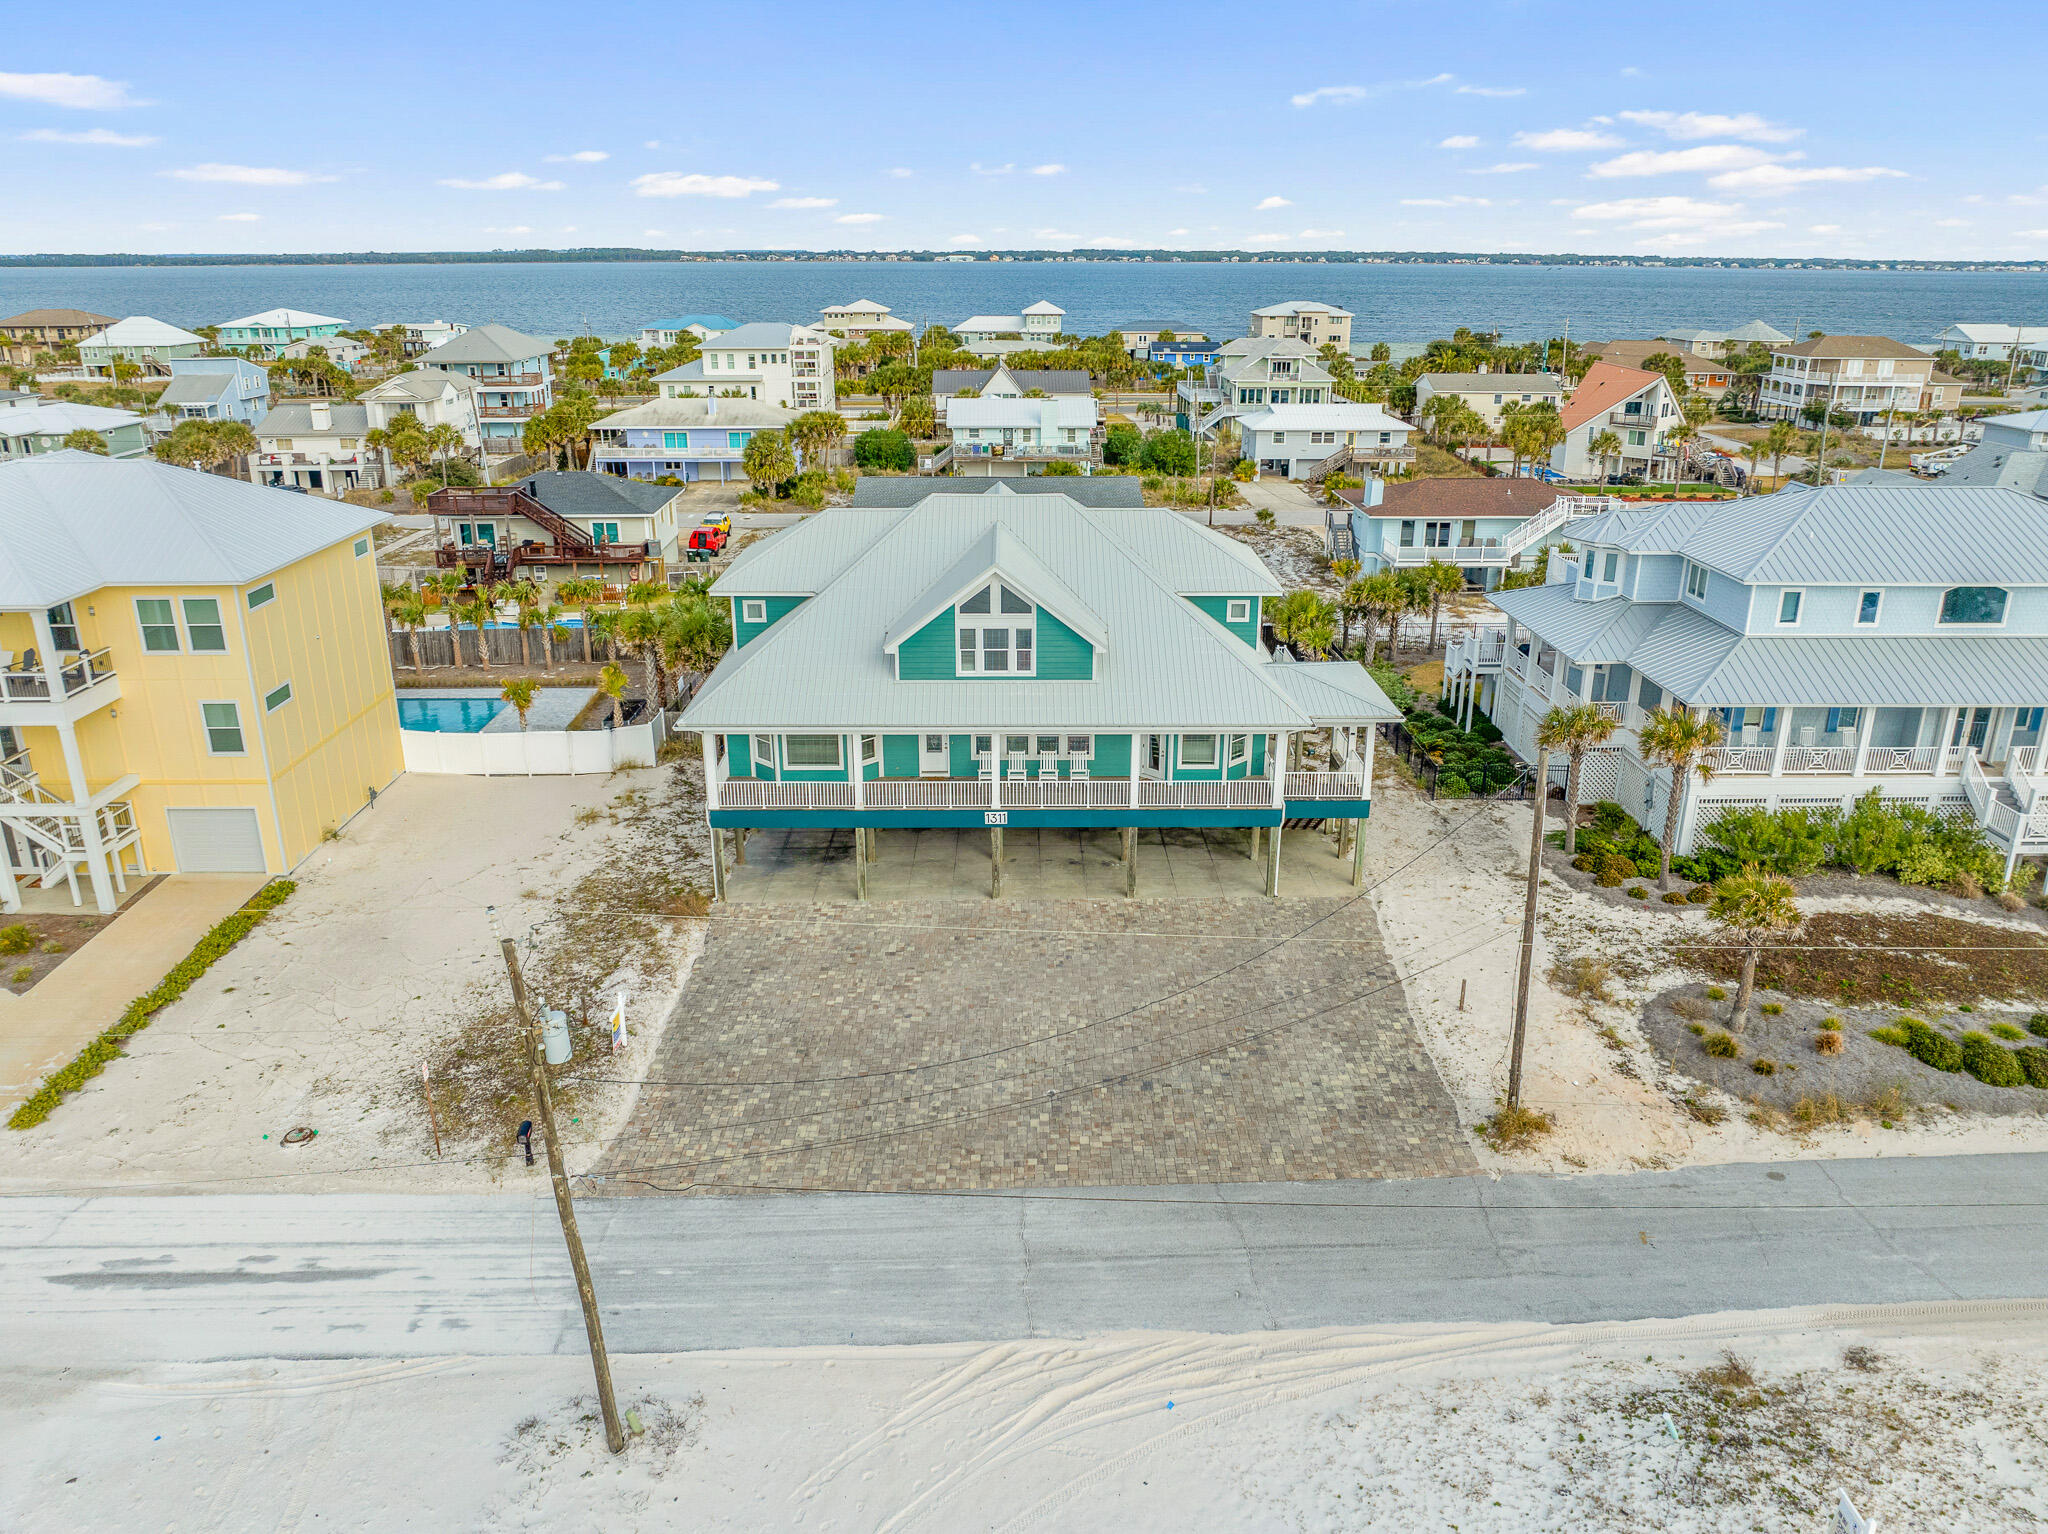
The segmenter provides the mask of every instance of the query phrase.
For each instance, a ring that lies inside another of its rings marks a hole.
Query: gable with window
[[[1036,606],[1026,597],[998,579],[956,604],[957,675],[1035,675]]]

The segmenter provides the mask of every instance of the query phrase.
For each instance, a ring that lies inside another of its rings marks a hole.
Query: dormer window
[[[2004,623],[2008,597],[2006,589],[1990,586],[1968,586],[1948,589],[1943,596],[1939,617],[1941,624],[1974,625],[1996,625]]]
[[[959,674],[1035,674],[1035,606],[1029,599],[996,580],[959,603],[955,611]]]

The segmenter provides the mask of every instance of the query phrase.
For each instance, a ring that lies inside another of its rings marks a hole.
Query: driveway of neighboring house
[[[1278,525],[1322,528],[1325,524],[1325,510],[1308,488],[1283,478],[1266,476],[1257,480],[1240,484],[1236,487],[1254,516],[1259,509],[1271,510]]]
[[[1347,895],[1291,900],[924,899],[854,905],[738,904],[721,909],[627,1124],[596,1169],[613,1193],[803,1189],[919,1191],[1457,1175],[1477,1165],[1435,1067],[1410,1022],[1369,899]]]

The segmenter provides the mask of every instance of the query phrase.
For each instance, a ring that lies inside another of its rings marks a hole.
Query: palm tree
[[[1686,450],[1688,445],[1699,438],[1700,428],[1687,420],[1682,420],[1666,430],[1665,437],[1672,447],[1674,488],[1682,482],[1686,466]]]
[[[1762,441],[1751,441],[1744,445],[1741,455],[1749,466],[1745,482],[1744,491],[1746,495],[1755,493],[1755,483],[1761,461],[1767,455],[1768,450]]]
[[[1756,972],[1761,951],[1774,935],[1794,931],[1804,919],[1795,902],[1795,889],[1791,881],[1750,862],[1739,873],[1723,879],[1716,886],[1707,914],[1723,925],[1744,951],[1730,1028],[1738,1034],[1744,1030],[1754,994]]]
[[[599,689],[610,701],[614,728],[623,728],[622,700],[628,684],[628,678],[623,669],[614,662],[607,662],[600,673]]]
[[[491,664],[488,639],[488,626],[495,616],[495,606],[483,589],[479,588],[477,595],[470,602],[461,605],[455,616],[459,619],[465,619],[475,625],[477,633],[478,664],[487,670]],[[459,633],[455,642],[459,664]]]
[[[624,614],[616,609],[596,610],[586,608],[584,612],[584,628],[591,644],[604,644],[608,662],[617,661],[617,646],[619,626]]]
[[[1590,701],[1553,707],[1541,718],[1536,735],[1537,746],[1549,751],[1565,753],[1568,759],[1566,791],[1567,809],[1564,824],[1564,849],[1568,856],[1575,851],[1581,775],[1584,758],[1588,751],[1605,743],[1618,727],[1618,722]]]
[[[532,678],[516,678],[506,680],[501,686],[501,697],[517,710],[522,732],[526,731],[528,714],[535,700],[537,685]]]
[[[1368,591],[1363,580],[1355,575],[1343,582],[1336,601],[1341,626],[1339,644],[1340,652],[1349,655],[1351,647],[1351,627],[1353,619],[1367,611]],[[1339,562],[1348,565],[1355,571],[1358,562],[1348,560]]]
[[[425,624],[428,608],[418,593],[410,593],[392,603],[389,609],[392,619],[402,627],[406,634],[408,656],[412,670],[422,670],[417,645],[417,630]]]
[[[639,653],[645,666],[647,695],[651,707],[659,707],[663,692],[660,673],[663,664],[660,652],[661,619],[645,606],[636,606],[625,611],[619,616],[618,635],[620,641]]]
[[[514,600],[517,606],[522,667],[530,667],[530,628],[536,623],[543,604],[535,582],[522,580],[516,583]]]
[[[1671,784],[1664,826],[1660,838],[1660,888],[1669,889],[1674,846],[1684,802],[1686,782],[1695,771],[1703,782],[1711,778],[1714,769],[1706,753],[1720,744],[1724,734],[1721,716],[1709,713],[1697,714],[1675,703],[1668,707],[1651,710],[1638,729],[1638,750],[1645,761],[1671,769]]]
[[[555,646],[558,639],[566,640],[568,630],[561,624],[565,615],[563,607],[559,603],[551,602],[538,609],[535,615],[541,628],[544,645],[545,669],[551,673],[555,665]]]
[[[1396,658],[1398,616],[1406,605],[1407,595],[1399,575],[1392,569],[1382,568],[1354,583],[1358,589],[1357,604],[1367,615],[1372,627],[1368,634],[1366,658],[1369,664],[1378,657],[1378,624],[1385,622],[1389,630],[1389,663]]]
[[[1433,558],[1418,570],[1427,598],[1427,605],[1431,620],[1429,648],[1433,652],[1437,646],[1441,614],[1448,600],[1463,593],[1465,583],[1464,573],[1457,565]]]
[[[447,488],[447,455],[451,452],[460,450],[464,444],[463,436],[459,429],[448,423],[437,423],[425,432],[425,444],[430,453],[439,461],[443,488]]]
[[[1267,604],[1266,615],[1278,639],[1316,653],[1325,652],[1336,639],[1337,613],[1336,606],[1313,591],[1297,590]]]
[[[1799,436],[1798,428],[1789,420],[1774,421],[1766,430],[1761,440],[1773,463],[1773,478],[1781,484],[1783,479],[1782,460],[1791,451]]]
[[[1618,434],[1610,429],[1604,429],[1588,439],[1588,449],[1601,464],[1601,482],[1604,489],[1609,484],[1609,460],[1619,460],[1624,444]]]

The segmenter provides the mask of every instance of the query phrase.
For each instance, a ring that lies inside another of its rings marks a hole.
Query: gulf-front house
[[[2048,507],[2016,490],[1928,486],[1790,489],[1768,497],[1605,512],[1564,525],[1576,557],[1551,559],[1548,584],[1494,594],[1506,627],[1479,630],[1453,645],[1445,676],[1456,696],[1487,709],[1513,749],[1533,759],[1536,724],[1553,705],[1593,701],[1621,725],[1610,747],[1588,756],[1584,800],[1613,799],[1652,830],[1663,827],[1671,774],[1644,761],[1635,734],[1650,708],[1679,707],[1719,714],[1727,736],[1707,757],[1711,778],[1689,777],[1676,850],[1690,851],[1698,830],[1732,807],[1846,806],[1869,791],[1975,821],[2011,863],[2048,850],[2048,778],[2041,749],[2048,694]]]
[[[1282,590],[1250,550],[1166,509],[1091,509],[1059,494],[1019,495],[1000,485],[981,495],[935,493],[900,511],[829,509],[746,549],[711,590],[731,603],[735,644],[694,697],[681,727],[703,732],[709,825],[721,828],[1071,828],[1233,827],[1269,830],[1267,892],[1277,893],[1280,826],[1290,819],[1362,821],[1370,811],[1373,724],[1399,716],[1356,662],[1302,663],[1261,643],[1261,603]],[[1332,771],[1288,771],[1303,734],[1328,730]]]

